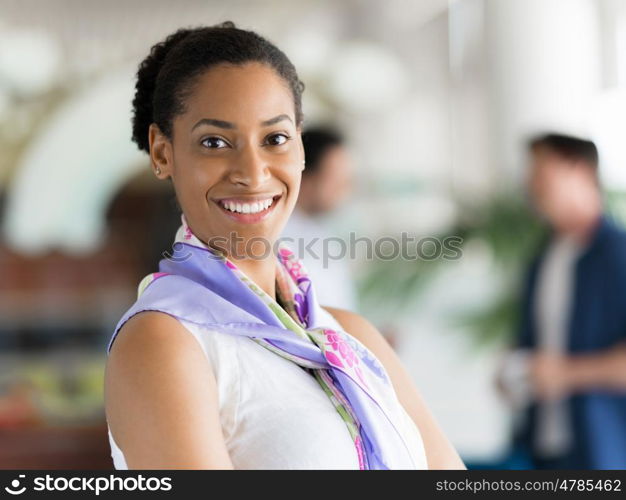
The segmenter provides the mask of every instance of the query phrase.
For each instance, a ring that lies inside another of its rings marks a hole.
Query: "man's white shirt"
[[[575,289],[575,270],[577,261],[582,249],[573,239],[565,237],[554,237],[545,253],[540,266],[531,305],[537,340],[535,349],[518,349],[508,357],[505,370],[503,374],[504,383],[510,388],[517,407],[528,404],[533,396],[529,377],[528,362],[532,352],[542,352],[566,355],[569,338],[569,324],[572,314],[573,296]],[[568,410],[563,400],[551,400],[538,403],[534,447],[536,454],[545,457],[554,457],[565,453],[572,444],[572,430]]]

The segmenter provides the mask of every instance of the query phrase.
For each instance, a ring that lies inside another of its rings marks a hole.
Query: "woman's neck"
[[[276,301],[276,259],[271,257],[266,259],[251,259],[231,260],[235,265],[271,297]]]
[[[247,276],[271,297],[276,301],[276,271],[277,261],[276,256],[272,253],[268,256],[261,258],[245,258],[235,259],[230,256],[233,249],[227,249],[223,247],[214,247],[212,248],[220,254],[226,256]],[[191,229],[183,213],[181,216],[183,235],[176,235],[183,240],[189,240],[194,244],[208,248],[210,247],[207,242],[199,238]],[[247,255],[242,249],[238,248],[236,254],[241,255]]]

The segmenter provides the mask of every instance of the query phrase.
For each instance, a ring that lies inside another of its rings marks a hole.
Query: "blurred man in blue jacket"
[[[551,227],[550,235],[528,270],[523,300],[520,331],[516,349],[506,362],[501,381],[509,396],[525,396],[527,406],[515,436],[515,444],[529,450],[534,468],[582,469],[625,469],[626,462],[626,232],[605,214],[598,179],[598,152],[593,142],[563,135],[547,134],[530,141],[531,162],[529,188],[534,206]]]

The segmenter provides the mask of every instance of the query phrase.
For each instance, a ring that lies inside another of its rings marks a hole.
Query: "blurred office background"
[[[130,111],[134,71],[152,44],[179,27],[229,20],[267,36],[290,56],[307,86],[304,99],[305,123],[334,123],[346,133],[357,173],[353,197],[331,219],[337,230],[374,238],[407,232],[418,237],[462,235],[462,258],[450,261],[351,261],[359,292],[359,310],[390,336],[430,407],[467,464],[476,467],[524,467],[511,456],[510,438],[515,416],[495,390],[494,373],[515,325],[515,299],[521,271],[537,233],[525,208],[526,136],[548,129],[594,138],[600,149],[603,186],[619,216],[626,183],[626,143],[621,136],[626,127],[626,0],[389,0],[383,4],[373,0],[146,1],[0,0],[0,426],[0,468],[42,467],[112,468],[104,418],[102,386],[106,346],[118,318],[134,302],[138,280],[155,269],[162,252],[169,249],[179,220],[169,183],[159,183],[149,171],[147,158],[130,141]]]

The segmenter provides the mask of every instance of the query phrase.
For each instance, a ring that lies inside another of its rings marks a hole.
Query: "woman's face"
[[[153,124],[150,129],[151,158],[154,166],[161,168],[160,179],[171,177],[179,204],[191,229],[198,238],[213,247],[224,250],[234,259],[266,254],[280,234],[297,200],[304,158],[300,127],[296,126],[294,100],[287,83],[270,66],[253,62],[238,66],[223,64],[212,67],[196,80],[192,92],[185,100],[185,113],[173,118],[171,142]]]

